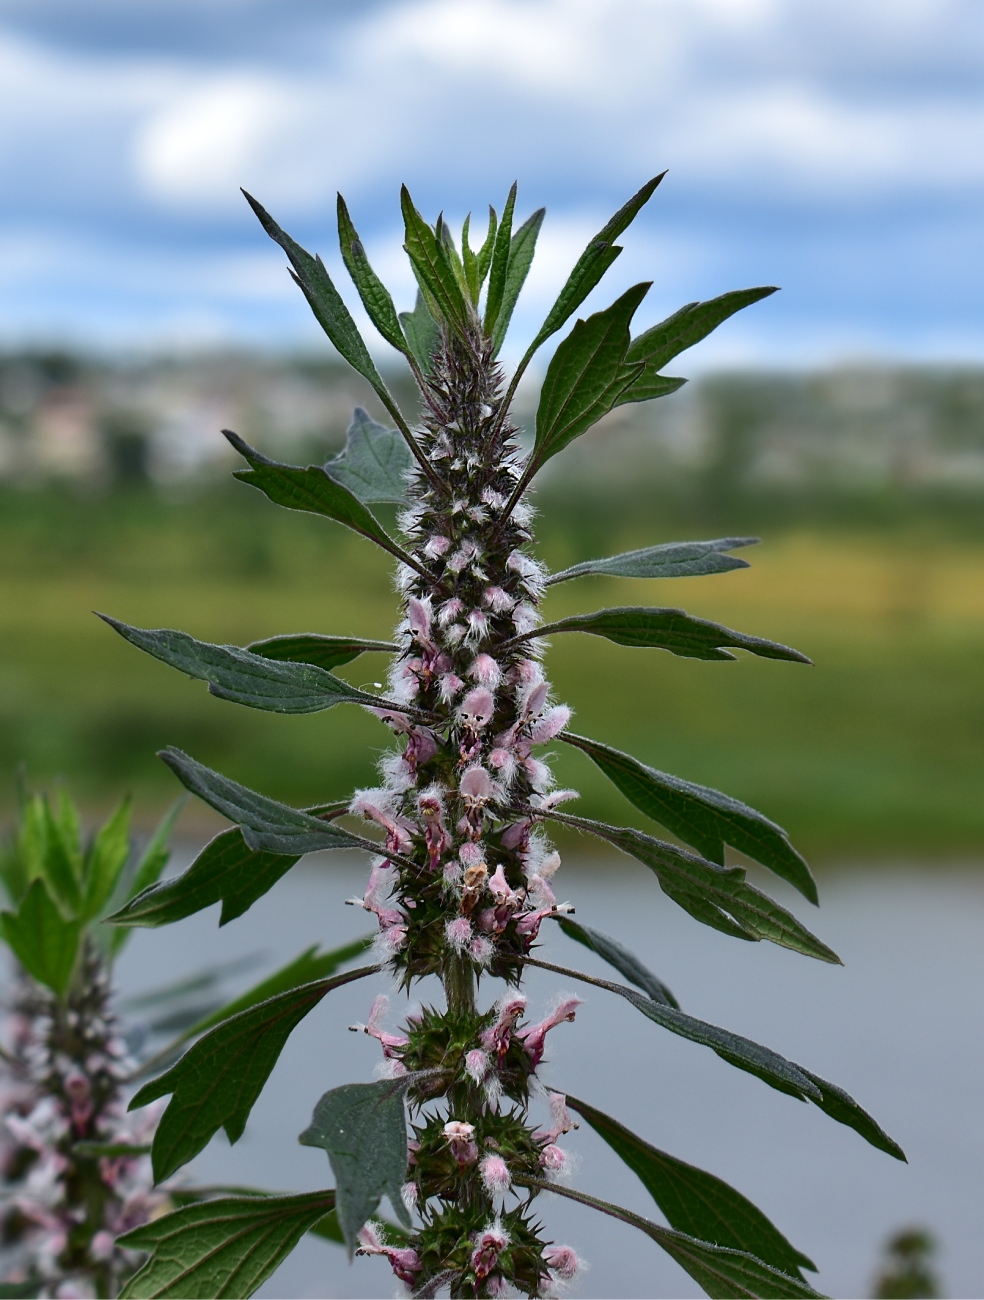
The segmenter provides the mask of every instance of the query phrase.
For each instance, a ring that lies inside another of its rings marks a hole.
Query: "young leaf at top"
[[[271,659],[311,664],[322,669],[330,670],[350,662],[363,653],[374,651],[393,653],[397,648],[393,643],[356,638],[316,634],[287,634],[252,643],[246,648],[252,653]]]
[[[807,864],[789,842],[785,831],[756,810],[720,792],[653,769],[634,758],[599,742],[566,732],[560,738],[587,754],[633,805],[699,851],[703,857],[723,866],[725,843],[757,861],[794,886],[814,904],[818,903],[816,886]]]
[[[304,1235],[333,1209],[336,1195],[330,1190],[290,1196],[246,1196],[204,1200],[152,1220],[119,1238],[128,1250],[151,1251],[150,1257],[120,1292],[121,1300],[151,1300],[205,1296],[231,1300],[246,1300],[271,1276]]]
[[[583,925],[558,912],[555,917],[565,935],[594,952],[652,998],[667,1005],[678,1008],[679,1004],[669,988],[661,981],[632,953],[617,941],[598,931]]]
[[[463,222],[461,241],[461,255],[467,289],[472,304],[477,307],[481,290],[481,282],[479,271],[478,259],[475,252],[470,245],[470,226],[471,214],[469,213]]]
[[[575,615],[539,627],[509,640],[508,645],[561,632],[578,631],[587,632],[631,648],[663,648],[678,656],[714,661],[734,660],[738,657],[722,647],[742,649],[761,657],[808,664],[813,663],[808,657],[785,645],[733,630],[674,608],[616,607],[591,613]]]
[[[493,335],[494,329],[503,301],[509,260],[512,231],[512,222],[517,192],[517,184],[515,181],[510,189],[494,241],[488,280],[484,321],[484,330],[487,335]]]
[[[299,1137],[300,1144],[325,1148],[336,1178],[336,1210],[350,1259],[354,1251],[358,1233],[377,1208],[382,1195],[387,1195],[400,1220],[409,1228],[412,1224],[400,1192],[407,1175],[407,1141],[404,1096],[412,1075],[368,1084],[347,1084],[324,1093],[315,1108],[311,1124]]]
[[[493,342],[496,354],[500,350],[510,324],[515,306],[531,265],[539,232],[545,215],[545,208],[540,208],[529,217],[510,239],[509,256],[501,302],[492,332]]]
[[[208,682],[210,694],[263,711],[291,714],[319,712],[344,702],[390,708],[386,701],[363,692],[323,669],[310,664],[272,658],[233,646],[217,645],[201,641],[177,630],[134,628],[108,616],[100,614],[123,638],[154,657],[194,678]]]
[[[337,216],[340,247],[343,259],[371,321],[383,338],[404,355],[408,354],[407,344],[399,324],[394,304],[391,296],[370,265],[341,193],[337,197]]]
[[[801,1297],[823,1300],[822,1295],[802,1280],[780,1271],[749,1253],[715,1245],[662,1226],[606,1201],[562,1185],[521,1176],[515,1180],[522,1185],[551,1191],[609,1215],[641,1230],[670,1255],[701,1287],[712,1300],[753,1300],[790,1300]]]
[[[224,1021],[194,1044],[174,1066],[142,1087],[130,1102],[129,1109],[137,1109],[166,1094],[173,1094],[155,1133],[152,1156],[155,1181],[161,1182],[201,1151],[219,1128],[224,1128],[231,1144],[241,1138],[250,1112],[294,1027],[333,989],[376,972],[379,966],[369,966],[290,989]]]
[[[626,360],[630,362],[645,361],[648,370],[657,371],[683,351],[691,347],[711,333],[717,326],[741,309],[778,291],[775,287],[759,287],[750,289],[728,292],[712,300],[688,304],[662,322],[650,328],[633,340],[627,352]]]
[[[796,1250],[763,1213],[741,1194],[716,1177],[659,1150],[601,1111],[568,1095],[566,1104],[581,1116],[639,1177],[673,1228],[701,1240],[747,1252],[775,1268],[801,1280],[800,1268],[817,1271],[809,1257]]]
[[[406,241],[404,246],[415,274],[423,290],[430,294],[445,321],[462,338],[466,337],[470,310],[445,246],[415,208],[407,188],[403,186],[401,190],[401,203],[405,224]]]
[[[413,463],[413,457],[401,434],[374,421],[363,408],[356,406],[343,451],[325,463],[325,472],[364,503],[383,502],[405,503],[407,488],[407,474]]]
[[[412,312],[403,312],[399,314],[399,320],[411,351],[422,373],[426,376],[432,371],[434,355],[440,340],[439,328],[426,303],[422,292],[418,288],[415,307]]]
[[[34,879],[16,913],[5,911],[0,914],[0,929],[5,940],[23,967],[39,982],[61,997],[65,995],[74,967],[80,940],[81,928],[78,921],[65,919],[49,895],[42,879]]]
[[[81,904],[81,877],[82,861],[79,849],[78,830],[73,818],[67,815],[62,800],[58,817],[53,813],[47,799],[36,795],[28,805],[25,818],[27,833],[24,845],[26,850],[28,880],[40,879],[44,881],[49,896],[66,917],[77,917]]]
[[[601,559],[584,561],[547,577],[548,586],[581,576],[596,575],[648,578],[693,577],[725,572],[750,566],[746,560],[726,554],[730,550],[758,543],[758,538],[725,538],[708,541],[665,543]]]
[[[484,283],[489,272],[494,251],[497,228],[497,216],[494,208],[490,204],[487,232],[486,237],[476,256],[480,287]]]
[[[141,893],[157,883],[168,863],[171,852],[169,842],[174,826],[187,798],[183,793],[158,824],[140,856],[127,863],[119,878],[107,907],[109,913],[114,912]],[[128,930],[102,924],[96,931],[96,938],[109,960],[113,961],[129,938]]]
[[[112,895],[130,852],[129,830],[132,800],[126,798],[96,835],[85,858],[83,873],[84,896],[81,903],[80,920],[87,921],[98,916]]]
[[[358,848],[376,852],[380,846],[317,817],[264,796],[204,766],[173,746],[158,754],[189,790],[240,827],[243,838],[249,848],[279,855],[300,855],[321,850]]]

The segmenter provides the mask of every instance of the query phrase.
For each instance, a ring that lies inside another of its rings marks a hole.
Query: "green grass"
[[[627,650],[589,636],[558,636],[549,657],[558,696],[576,706],[575,728],[623,748],[654,765],[744,798],[783,824],[807,852],[824,857],[973,855],[984,849],[984,540],[914,523],[889,528],[783,529],[749,555],[753,569],[707,579],[653,583],[587,579],[562,585],[548,597],[547,618],[613,603],[671,604],[796,646],[816,660],[813,668],[742,657],[732,664],[703,664],[655,652]],[[80,798],[96,810],[130,789],[146,821],[175,794],[175,781],[153,754],[172,743],[252,786],[299,803],[337,797],[367,781],[388,736],[372,718],[351,707],[299,719],[266,715],[211,698],[203,688],[133,650],[90,613],[96,608],[142,626],[175,626],[207,639],[240,643],[286,630],[389,635],[395,610],[387,557],[327,522],[277,510],[256,494],[236,485],[179,500],[144,494],[86,499],[54,494],[5,493],[0,500],[0,770],[3,800],[10,805],[15,765],[23,759],[33,785],[64,775]],[[668,536],[668,529],[635,510],[606,530],[544,503],[545,556],[555,566]],[[585,814],[632,822],[632,811],[584,757],[557,745],[559,777],[582,791]],[[360,686],[381,680],[385,660],[368,655],[343,671]],[[681,535],[707,535],[717,529],[689,524]]]

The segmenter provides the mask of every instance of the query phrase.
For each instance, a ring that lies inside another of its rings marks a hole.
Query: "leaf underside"
[[[297,663],[309,664],[328,671],[348,663],[367,652],[393,653],[397,648],[394,643],[365,639],[309,633],[280,635],[250,644],[246,649],[256,655],[275,660],[286,660]]]
[[[666,985],[660,980],[632,953],[617,941],[562,914],[556,913],[555,918],[564,934],[594,952],[625,977],[656,1001],[678,1008],[679,1003]]]
[[[398,430],[379,424],[362,407],[356,407],[348,430],[344,450],[325,464],[324,468],[329,477],[344,487],[363,503],[382,502],[405,503],[408,484],[407,475],[414,463],[409,447]]]

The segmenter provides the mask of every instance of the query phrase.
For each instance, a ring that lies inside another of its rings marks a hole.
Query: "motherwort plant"
[[[621,252],[616,242],[657,187],[649,181],[588,244],[534,339],[508,381],[496,359],[532,258],[543,211],[513,229],[515,186],[476,252],[466,224],[457,243],[442,219],[429,226],[403,189],[406,248],[419,288],[415,310],[400,314],[372,269],[341,197],[337,214],[342,255],[369,318],[405,359],[420,390],[423,418],[411,428],[381,376],[322,262],[297,245],[253,199],[248,199],[335,347],[375,391],[397,428],[383,427],[358,410],[344,452],[322,467],[275,463],[227,431],[248,466],[236,474],[278,504],[342,522],[396,559],[401,612],[392,644],[339,635],[287,635],[239,648],[109,621],[124,638],[236,703],[284,713],[308,713],[351,702],[372,712],[398,739],[380,765],[381,783],[335,805],[298,810],[251,791],[173,748],[161,755],[185,786],[233,822],[180,878],[142,893],[112,918],[120,925],[167,924],[221,899],[223,924],[242,913],[308,851],[361,848],[374,856],[361,906],[378,924],[373,963],[329,978],[300,973],[293,985],[223,1022],[137,1095],[135,1105],[171,1095],[153,1144],[154,1173],[164,1179],[201,1149],[221,1126],[235,1142],[291,1030],[335,986],[385,970],[407,991],[426,975],[440,979],[445,997],[388,1030],[385,999],[376,998],[363,1029],[382,1046],[384,1077],[333,1089],[322,1096],[300,1141],[327,1150],[336,1188],[303,1195],[218,1199],[159,1218],[122,1239],[151,1256],[125,1296],[248,1296],[308,1231],[332,1211],[350,1253],[384,1255],[413,1295],[550,1295],[578,1272],[575,1250],[551,1242],[537,1216],[537,1195],[547,1188],[634,1225],[665,1250],[712,1296],[814,1296],[800,1269],[814,1267],[740,1192],[656,1148],[600,1111],[539,1080],[549,1034],[576,1016],[577,995],[529,1015],[522,987],[527,966],[536,966],[620,997],[658,1026],[703,1045],[782,1092],[812,1103],[898,1159],[901,1150],[845,1092],[771,1050],[684,1013],[666,987],[620,944],[575,921],[555,891],[559,855],[547,839],[551,823],[573,828],[637,858],[688,916],[737,939],[770,941],[830,963],[836,955],[724,858],[727,843],[817,900],[810,872],[779,826],[726,795],[657,771],[605,744],[570,732],[570,708],[554,700],[542,663],[549,637],[579,630],[620,644],[713,661],[735,659],[734,649],[789,662],[809,662],[790,648],[665,607],[617,607],[542,623],[539,607],[547,587],[592,574],[655,578],[718,573],[745,565],[729,554],[750,537],[658,545],[549,574],[534,556],[528,488],[543,465],[615,407],[671,394],[685,381],[662,374],[667,363],[739,309],[773,292],[759,287],[692,304],[633,338],[629,327],[650,285],[634,285],[606,309],[577,322],[555,350],[541,389],[532,449],[523,453],[509,411],[517,385],[540,346],[563,327]],[[669,1224],[653,1222],[555,1181],[565,1166],[572,1113],[582,1116],[640,1176]],[[575,792],[556,789],[543,747],[557,741],[579,749],[640,810],[697,851],[564,811]],[[608,961],[630,984],[592,978],[535,956],[547,928],[555,927]],[[379,696],[354,687],[331,671],[373,649],[392,652],[388,688]],[[400,502],[399,535],[385,531],[369,505]],[[384,1193],[400,1226],[373,1219]],[[362,819],[367,835],[338,824],[345,814]]]

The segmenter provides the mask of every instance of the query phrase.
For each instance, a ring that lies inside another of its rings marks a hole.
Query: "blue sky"
[[[708,365],[822,365],[852,357],[984,361],[984,7],[979,0],[85,0],[0,0],[0,343],[65,341],[101,349],[241,343],[274,347],[317,346],[318,336],[274,246],[266,240],[237,191],[244,184],[303,242],[338,267],[332,212],[336,188],[344,192],[377,268],[406,306],[413,290],[400,247],[397,186],[405,179],[426,214],[481,212],[519,178],[521,212],[547,205],[540,256],[515,320],[516,347],[534,328],[586,239],[644,178],[668,167],[669,175],[625,241],[626,251],[593,306],[640,278],[656,282],[638,318],[644,324],[688,300],[751,284],[777,283],[784,292],[749,310],[694,353],[689,371]]]

